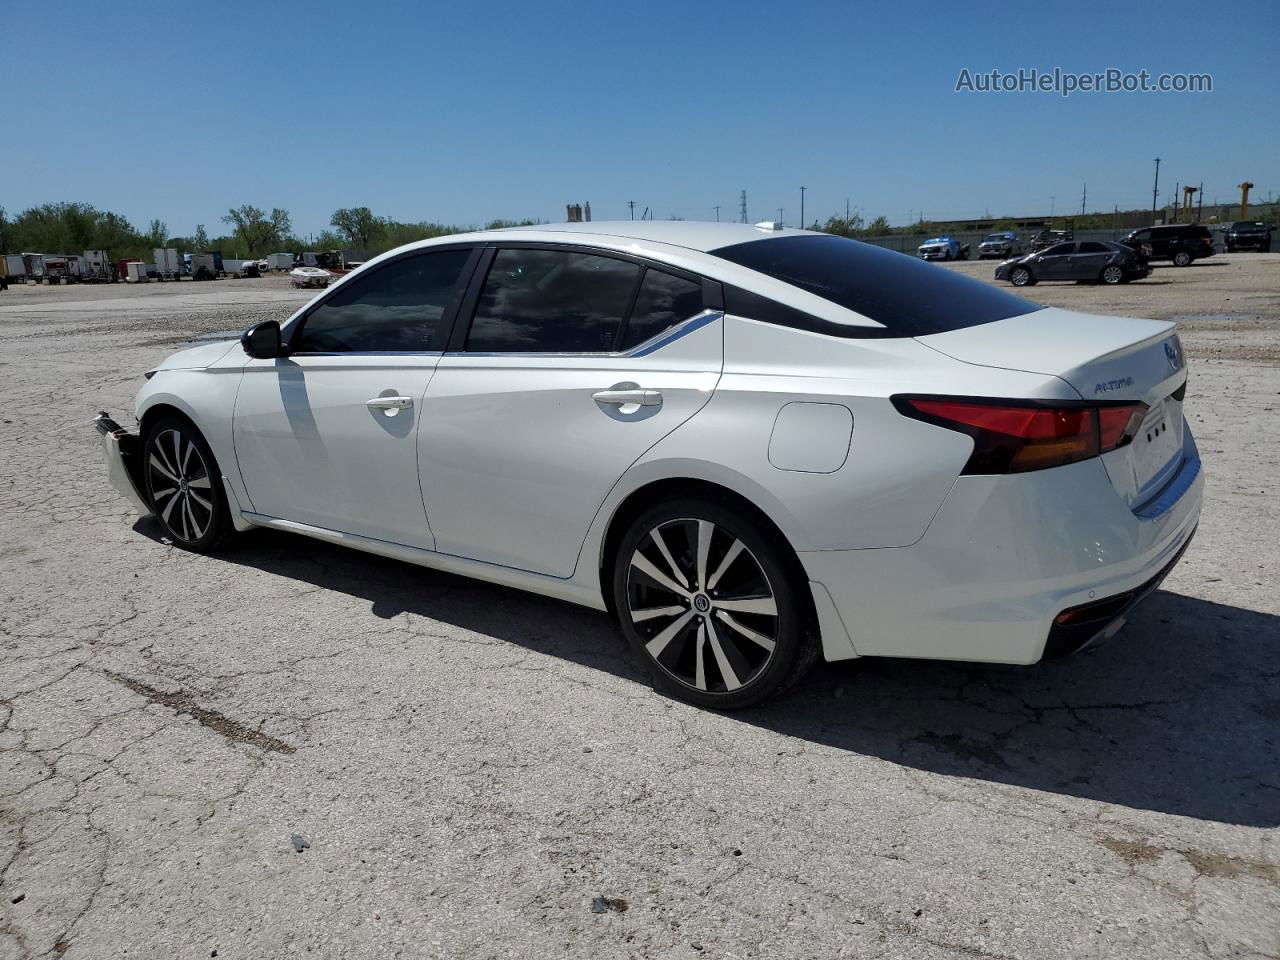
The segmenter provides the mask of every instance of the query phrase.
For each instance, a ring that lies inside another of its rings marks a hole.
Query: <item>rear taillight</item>
[[[1149,408],[1143,403],[1099,405],[940,397],[900,396],[892,398],[895,406],[903,415],[970,435],[975,445],[962,474],[999,474],[1026,472],[1082,461],[1130,443]]]

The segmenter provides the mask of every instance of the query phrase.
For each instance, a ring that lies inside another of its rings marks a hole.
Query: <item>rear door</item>
[[[315,305],[291,332],[289,356],[270,360],[252,360],[246,365],[234,412],[233,429],[237,459],[255,514],[427,549],[434,547],[422,500],[417,461],[417,435],[426,389],[438,362],[477,251],[457,248],[404,255],[353,278]]]
[[[553,245],[509,244],[489,251],[478,269],[455,335],[428,388],[419,440],[422,483],[429,517],[440,552],[559,577],[571,577],[589,524],[614,483],[648,449],[708,402],[722,370],[722,325],[719,286],[668,268],[593,249]]]
[[[1085,241],[1078,243],[1076,252],[1071,257],[1073,279],[1098,279],[1103,268],[1111,258],[1113,252],[1101,243],[1094,241]]]

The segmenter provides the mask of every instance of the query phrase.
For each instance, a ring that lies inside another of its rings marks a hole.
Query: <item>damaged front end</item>
[[[103,438],[103,454],[107,469],[109,482],[128,500],[140,516],[149,516],[153,512],[144,494],[140,438],[120,426],[103,410],[91,421]]]

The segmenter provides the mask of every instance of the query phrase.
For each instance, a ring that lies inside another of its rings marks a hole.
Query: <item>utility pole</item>
[[[628,205],[630,213],[630,219],[634,221],[634,214],[635,200],[630,200],[632,201],[628,201]]]
[[[783,223],[783,208],[781,206],[778,210],[778,224],[781,226]]]
[[[1159,166],[1162,158],[1154,158],[1155,170],[1155,176],[1153,184],[1152,219],[1154,225],[1157,204],[1158,190],[1158,184]]]
[[[805,217],[805,193],[807,188],[801,184],[800,189],[800,215],[799,228],[804,229],[806,224]]]
[[[1173,223],[1180,223],[1179,208],[1179,203],[1178,198],[1179,194],[1180,182],[1176,182],[1173,194]]]
[[[720,205],[715,205],[713,208],[715,212],[715,218],[716,222],[720,222],[720,209],[721,209]]]
[[[1199,223],[1203,221],[1202,215],[1203,211],[1203,183],[1201,180],[1198,192],[1198,201],[1196,222]]]
[[[1087,190],[1087,181],[1083,186],[1082,197],[1081,214],[1082,218],[1086,212]]]
[[[740,194],[740,214],[741,222],[745,224],[748,222],[747,204],[747,193],[745,189],[743,189]]]
[[[850,202],[849,198],[846,198],[846,214],[845,219],[846,225],[849,221],[850,217]]]

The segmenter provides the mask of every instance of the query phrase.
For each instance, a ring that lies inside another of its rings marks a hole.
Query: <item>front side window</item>
[[[453,298],[458,294],[460,277],[471,253],[467,248],[411,255],[378,268],[366,276],[354,278],[308,314],[292,348],[294,353],[388,352],[430,352],[443,350],[447,332],[440,327]]]
[[[628,350],[652,338],[665,330],[698,314],[703,308],[703,293],[701,283],[649,268],[645,274],[619,350]]]
[[[471,352],[562,352],[585,353],[614,351],[642,268],[628,261],[570,251],[515,248],[498,250],[482,289],[465,347]]]

